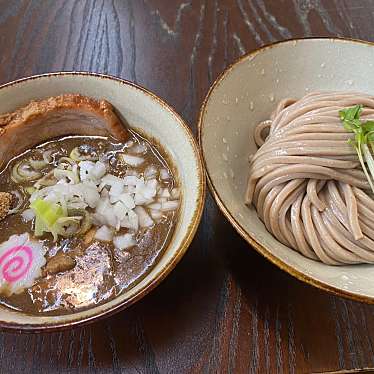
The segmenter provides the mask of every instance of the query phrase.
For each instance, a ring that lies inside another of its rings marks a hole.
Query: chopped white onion
[[[99,184],[98,180],[99,180],[105,175],[107,170],[106,166],[103,162],[99,161],[95,162],[89,161],[82,161],[79,163],[80,173],[79,172],[81,181],[84,181],[89,180],[95,182],[95,184]]]
[[[151,227],[154,223],[152,219],[143,207],[139,206],[138,205],[135,209],[134,208],[135,212],[138,216],[139,222],[139,226],[143,228]]]
[[[122,228],[123,227],[134,230],[135,232],[138,231],[139,225],[138,215],[132,210],[129,210],[126,215],[124,219],[123,219],[120,224]]]
[[[55,169],[57,181],[55,185],[42,188],[34,192],[30,197],[31,203],[38,198],[61,204],[64,211],[74,208],[85,209],[89,207],[93,209],[91,216],[92,222],[95,226],[99,226],[95,234],[96,239],[106,241],[113,241],[116,248],[123,249],[136,245],[134,237],[139,228],[147,228],[151,227],[165,216],[164,212],[176,210],[179,205],[179,190],[175,188],[171,191],[167,188],[162,188],[158,179],[165,180],[172,177],[166,168],[157,169],[154,165],[147,166],[142,175],[136,168],[144,163],[145,159],[139,156],[148,151],[147,144],[130,142],[125,144],[125,148],[132,148],[125,154],[120,154],[124,162],[130,167],[122,178],[108,173],[106,160],[94,162],[87,160],[76,163],[68,170]],[[22,216],[25,221],[31,221],[34,217],[34,212],[30,209],[23,211]],[[130,230],[130,233],[115,236],[115,231],[119,231],[121,227]]]
[[[163,198],[170,198],[171,196],[171,195],[168,189],[166,188],[162,189],[159,192],[159,196]]]
[[[122,180],[120,178],[118,181],[113,183],[111,186],[109,193],[110,196],[118,196],[124,192],[124,184]]]
[[[85,182],[75,186],[79,186],[80,191],[83,197],[85,202],[92,208],[96,207],[100,199],[100,196],[94,183]]]
[[[121,156],[123,161],[127,164],[135,167],[139,166],[145,161],[144,158],[127,154],[122,154]]]
[[[111,174],[106,174],[101,180],[101,182],[99,186],[99,190],[101,190],[105,187],[107,186],[111,187],[113,184],[122,183],[122,184],[124,183],[123,180]]]
[[[156,179],[150,179],[145,182],[146,187],[153,190],[154,191],[154,195],[153,195],[154,197],[157,191],[158,183]]]
[[[143,143],[139,143],[141,144],[135,144],[131,149],[131,153],[136,154],[142,154],[146,153],[148,149],[146,145]]]
[[[153,178],[157,176],[157,168],[153,165],[151,165],[147,167],[144,172],[144,178],[149,179]]]
[[[169,171],[167,169],[163,168],[161,169],[160,170],[160,178],[163,180],[169,179],[170,177]]]
[[[133,194],[135,194],[136,190],[136,187],[134,186],[125,186],[124,189],[124,193]]]
[[[171,192],[171,195],[173,199],[178,199],[180,196],[180,190],[177,188],[173,188]]]
[[[132,247],[136,245],[136,242],[132,234],[126,233],[126,234],[114,237],[113,239],[113,243],[115,247],[122,250],[125,249]]]
[[[113,230],[109,228],[105,225],[102,225],[96,232],[94,238],[101,241],[105,241],[109,242],[112,241],[113,237]]]
[[[91,182],[86,182],[73,185],[62,182],[57,184],[53,186],[46,187],[42,189],[36,191],[31,195],[30,200],[32,202],[39,198],[46,199],[50,201],[57,202],[62,195],[68,204],[71,201],[77,201],[77,198],[91,207],[91,208],[95,208],[99,201],[100,197],[96,185]]]
[[[120,221],[124,219],[128,210],[127,206],[120,201],[117,201],[113,206],[112,211],[113,209],[113,213],[118,219]]]
[[[130,186],[137,186],[142,180],[140,179],[136,176],[125,176],[123,179],[124,184]]]
[[[164,202],[160,205],[162,205],[161,210],[164,211],[172,211],[176,210],[179,206],[179,201],[175,200],[171,200],[169,201]]]
[[[35,214],[33,210],[31,209],[27,209],[25,210],[21,213],[21,215],[22,217],[25,222],[28,222],[32,220],[35,216]]]
[[[148,208],[154,210],[161,210],[162,205],[160,204],[162,203],[152,203],[148,205]]]
[[[150,203],[154,201],[153,200],[151,197],[150,199],[145,197],[142,193],[135,193],[134,199],[135,205],[139,206],[141,205],[145,205]]]
[[[101,191],[101,197],[109,197],[109,190],[107,188],[103,188]]]
[[[150,209],[149,213],[152,218],[153,219],[157,221],[161,219],[163,214],[162,213],[160,210]]]
[[[66,203],[67,208],[72,209],[83,209],[87,208],[88,205],[81,200],[73,201],[75,200],[68,200],[70,201]]]
[[[92,176],[96,179],[100,179],[105,175],[107,171],[107,167],[106,166],[103,162],[99,161],[98,160],[95,164],[94,168],[91,171]]]
[[[83,181],[90,179],[91,179],[90,176],[91,171],[94,169],[95,165],[95,163],[91,161],[82,161],[80,162],[79,163],[79,168],[80,168],[79,172],[80,180]]]
[[[142,174],[133,169],[127,169],[125,175],[126,176],[134,176],[139,178],[141,175]]]
[[[119,197],[119,199],[128,209],[132,209],[135,208],[135,203],[133,198],[130,194],[126,193],[122,193]]]
[[[111,204],[110,203],[108,198],[104,198],[99,200],[99,202],[96,209],[96,213],[93,215],[96,222],[98,222],[103,225],[107,225],[117,229],[119,225],[119,221],[117,217],[113,212],[113,208]]]
[[[105,219],[102,215],[96,212],[97,213],[95,213],[91,215],[92,223],[96,226],[104,225],[106,224]]]

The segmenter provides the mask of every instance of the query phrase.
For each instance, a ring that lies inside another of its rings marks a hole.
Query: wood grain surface
[[[219,212],[212,198],[208,196],[203,220],[197,235],[186,256],[168,278],[153,292],[135,305],[113,317],[86,327],[60,333],[31,335],[0,333],[0,373],[274,373],[322,372],[374,366],[374,307],[335,297],[303,284],[276,268],[259,255],[240,238]],[[92,71],[111,74],[133,81],[152,90],[173,105],[189,122],[196,135],[196,121],[200,105],[210,85],[220,72],[240,55],[268,43],[293,37],[318,36],[344,36],[369,40],[373,38],[374,0],[23,0],[0,0],[0,83],[29,75],[54,71]]]

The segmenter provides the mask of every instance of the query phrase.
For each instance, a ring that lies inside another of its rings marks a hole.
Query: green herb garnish
[[[42,236],[45,232],[49,232],[53,234],[54,240],[57,240],[56,223],[59,219],[64,217],[63,209],[60,205],[38,198],[33,202],[31,203],[30,208],[34,211],[35,215],[35,222],[34,233],[36,237]]]
[[[360,117],[363,105],[356,105],[356,106],[339,111],[339,115],[343,125],[346,130],[355,134],[354,139],[350,139],[349,142],[355,148],[363,170],[371,188],[374,194],[374,160],[368,145],[370,145],[373,152],[374,152],[374,121],[361,122]],[[369,175],[368,168],[371,173]]]

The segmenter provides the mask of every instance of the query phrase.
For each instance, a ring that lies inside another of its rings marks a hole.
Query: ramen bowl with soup
[[[370,74],[374,53],[374,45],[365,42],[331,38],[290,40],[265,47],[242,57],[221,75],[210,90],[201,109],[199,124],[199,135],[210,188],[219,206],[230,222],[249,244],[277,266],[303,281],[330,292],[368,303],[374,303],[374,237],[373,224],[374,212],[371,137],[371,127],[373,123],[374,79]]]
[[[113,313],[135,302],[157,285],[176,265],[187,249],[197,229],[204,203],[205,184],[199,152],[191,132],[181,118],[166,104],[150,92],[133,84],[112,77],[85,73],[57,73],[31,77],[7,84],[0,88],[0,205],[0,327],[5,328],[32,331],[59,329],[89,322]]]

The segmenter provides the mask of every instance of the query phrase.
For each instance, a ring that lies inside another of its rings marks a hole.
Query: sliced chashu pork
[[[78,94],[65,94],[60,96],[52,97],[38,101],[32,101],[27,105],[13,112],[0,115],[0,167],[4,165],[9,159],[23,151],[42,142],[55,137],[67,135],[93,135],[106,136],[109,134],[120,141],[127,141],[129,134],[125,126],[117,116],[111,104],[104,100],[97,100]]]

